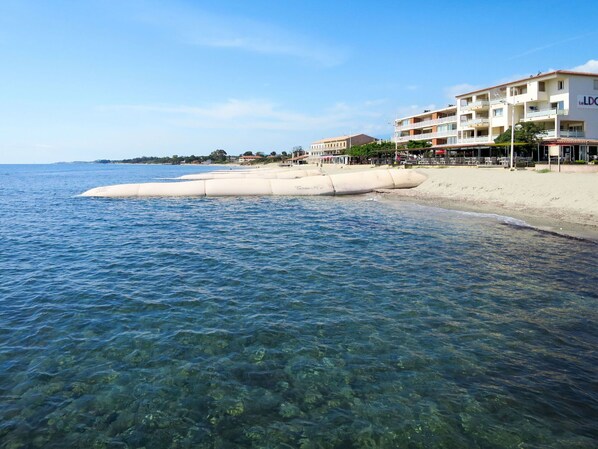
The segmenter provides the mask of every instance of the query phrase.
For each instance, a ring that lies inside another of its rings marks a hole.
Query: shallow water
[[[315,198],[94,199],[75,196],[91,187],[122,182],[138,182],[196,172],[198,167],[88,165],[0,166],[0,447],[187,448],[572,448],[595,448],[598,437],[598,372],[596,244],[539,232],[500,217],[462,213],[400,202],[377,201],[375,196]]]

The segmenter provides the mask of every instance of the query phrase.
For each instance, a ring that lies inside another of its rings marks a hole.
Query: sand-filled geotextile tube
[[[317,169],[308,169],[304,170],[300,169],[291,170],[285,169],[287,170],[245,170],[221,171],[197,174],[184,175],[176,179],[187,180],[198,180],[221,179],[261,178],[266,179],[288,179],[301,178],[311,176],[320,176],[324,173]]]
[[[84,192],[81,196],[90,197],[201,197],[285,195],[290,196],[345,195],[367,193],[379,189],[401,189],[417,187],[428,177],[412,170],[383,169],[369,171],[305,177],[292,179],[234,178],[158,183],[127,184],[99,187]]]

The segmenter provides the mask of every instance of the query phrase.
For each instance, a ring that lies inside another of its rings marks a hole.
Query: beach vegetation
[[[546,168],[545,169],[537,170],[536,173],[544,174],[547,173],[549,173],[553,170]]]

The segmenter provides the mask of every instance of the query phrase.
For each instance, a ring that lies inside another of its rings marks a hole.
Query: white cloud
[[[379,107],[385,100],[368,101],[357,105],[349,105],[345,103],[338,103],[324,109],[321,113],[311,114],[289,110],[271,101],[260,99],[230,99],[223,102],[200,106],[178,105],[117,105],[101,106],[96,109],[102,112],[120,112],[128,115],[135,114],[151,114],[157,116],[159,121],[176,127],[206,129],[267,131],[271,130],[288,131],[307,131],[335,129],[357,130],[364,126],[371,126],[382,121],[384,113],[380,111]]]
[[[589,60],[584,64],[574,67],[570,69],[572,71],[576,71],[590,73],[598,73],[598,60],[592,59],[590,60]]]
[[[227,49],[236,49],[249,52],[293,57],[326,66],[335,66],[341,64],[346,58],[346,51],[337,47],[328,45],[292,31],[286,30],[266,22],[261,22],[241,17],[216,14],[195,8],[187,8],[183,10],[177,10],[171,5],[167,11],[158,9],[148,12],[144,12],[141,20],[159,28],[165,29],[168,33],[176,36],[181,41],[191,45]]]

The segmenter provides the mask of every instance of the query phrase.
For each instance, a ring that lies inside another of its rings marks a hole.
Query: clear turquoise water
[[[363,195],[349,198],[258,198],[118,200],[83,198],[75,196],[91,187],[122,182],[138,182],[199,171],[191,167],[56,165],[48,166],[0,166],[0,448],[26,448],[590,448],[598,446],[597,244],[543,233],[497,217],[454,212]]]

